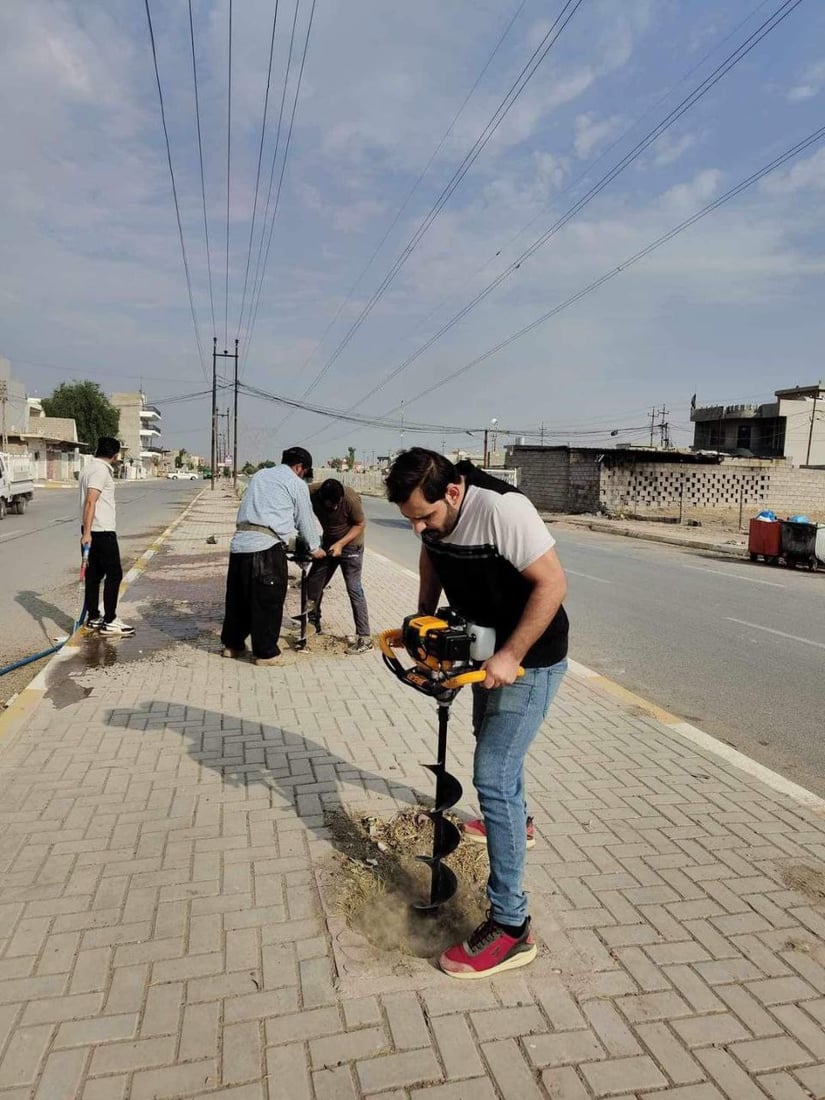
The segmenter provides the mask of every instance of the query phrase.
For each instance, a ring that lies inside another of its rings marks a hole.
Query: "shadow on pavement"
[[[45,600],[36,592],[29,590],[24,590],[17,593],[15,597],[16,602],[35,620],[39,623],[45,638],[52,641],[52,632],[48,629],[46,623],[50,621],[55,624],[59,632],[70,633],[75,622],[71,616],[53,604]],[[78,611],[80,598],[78,595]]]

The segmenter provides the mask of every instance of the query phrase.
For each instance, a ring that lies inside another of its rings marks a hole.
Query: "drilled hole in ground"
[[[432,824],[423,807],[402,812],[389,819],[351,815],[342,810],[330,812],[325,819],[335,848],[334,865],[328,888],[332,905],[345,917],[349,926],[377,949],[422,958],[434,957],[465,937],[484,919],[487,903],[485,890],[489,869],[485,846],[464,841],[445,861],[458,877],[458,889],[453,898],[431,914],[418,913],[411,905],[429,898],[430,869],[414,857],[432,851]],[[457,819],[447,813],[447,818],[458,824]]]

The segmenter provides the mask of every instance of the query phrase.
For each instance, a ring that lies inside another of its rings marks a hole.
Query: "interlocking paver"
[[[528,760],[528,786],[540,836],[529,862],[529,884],[542,951],[533,968],[488,982],[451,983],[415,959],[401,971],[374,955],[361,978],[335,953],[314,875],[336,852],[323,815],[332,806],[388,814],[431,790],[416,763],[430,750],[431,707],[383,674],[377,654],[351,660],[316,651],[263,674],[246,662],[223,662],[215,652],[233,500],[221,492],[198,501],[124,600],[124,610],[140,624],[139,646],[121,645],[117,664],[72,672],[88,693],[58,710],[47,696],[18,733],[0,744],[0,1081],[11,1100],[111,1100],[185,1096],[272,1100],[286,1081],[290,1100],[540,1100],[628,1094],[683,1100],[824,1097],[825,920],[817,907],[782,881],[788,862],[820,867],[825,859],[825,818],[792,802],[571,673]],[[416,602],[414,578],[368,554],[364,574],[376,627],[395,626]],[[450,751],[472,807],[468,699],[458,697]],[[351,629],[343,587],[334,583],[324,602],[332,634]]]

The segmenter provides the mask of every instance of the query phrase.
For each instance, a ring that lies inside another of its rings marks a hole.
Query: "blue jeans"
[[[527,918],[527,899],[523,885],[526,850],[526,824],[527,812],[524,788],[524,760],[567,670],[567,659],[548,667],[526,669],[524,676],[511,685],[489,691],[475,684],[473,688],[473,727],[477,741],[474,759],[473,779],[486,829],[490,872],[487,889],[493,919],[500,924],[520,926]]]

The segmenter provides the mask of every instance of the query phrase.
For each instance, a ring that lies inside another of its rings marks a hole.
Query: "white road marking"
[[[726,617],[726,621],[730,621],[750,628],[759,630],[791,640],[819,648],[825,649],[825,643],[797,636],[775,629],[730,617]]]
[[[587,579],[599,583],[608,584],[608,585],[613,583],[608,580],[594,576],[589,574],[565,567],[565,572],[568,574]]]
[[[759,584],[772,587],[785,588],[784,584],[777,582],[772,582],[758,578],[744,576],[727,571],[711,569],[706,567],[701,567],[683,564],[682,568],[719,575],[727,578]]]

